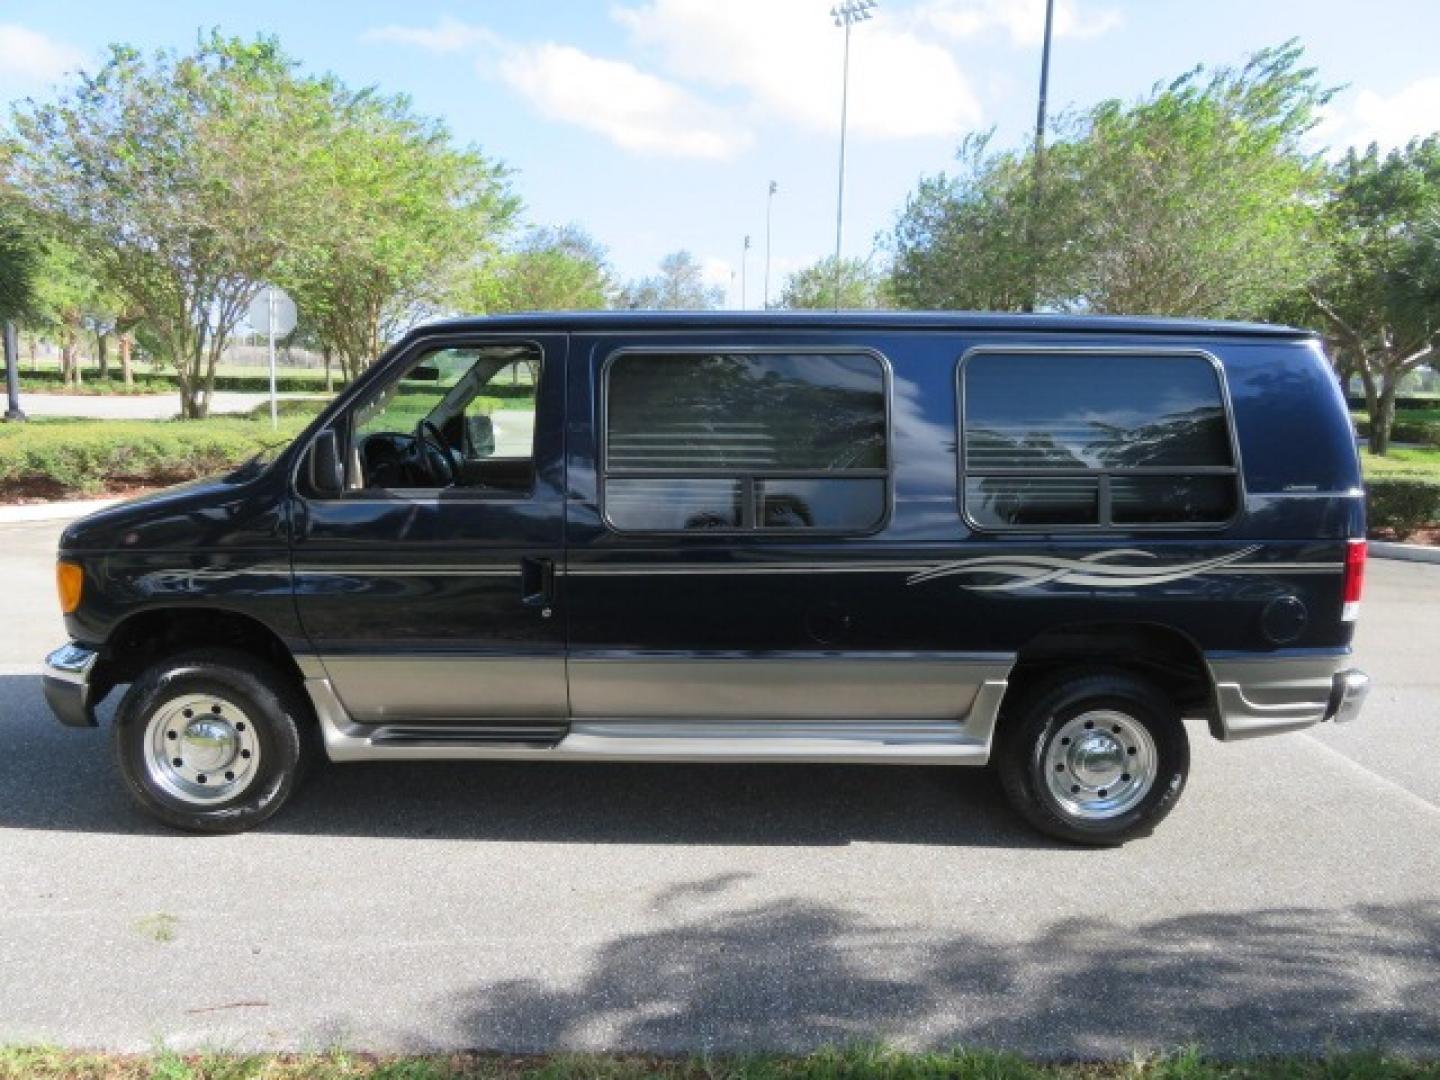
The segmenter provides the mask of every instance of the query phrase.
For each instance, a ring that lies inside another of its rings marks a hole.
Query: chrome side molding
[[[746,720],[584,719],[572,721],[566,735],[551,747],[495,742],[490,722],[475,728],[475,739],[466,741],[463,726],[436,740],[387,738],[379,729],[353,723],[328,679],[314,676],[304,682],[316,710],[328,755],[334,762],[448,760],[735,762],[885,763],[983,765],[988,762],[995,725],[1008,682],[1002,679],[984,681],[963,720],[882,720]]]

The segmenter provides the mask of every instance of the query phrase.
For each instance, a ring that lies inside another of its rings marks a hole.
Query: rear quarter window
[[[966,355],[959,368],[961,432],[961,497],[965,516],[982,529],[1091,528],[1225,524],[1234,517],[1239,504],[1239,479],[1221,375],[1216,361],[1202,353],[1158,349],[1151,351],[980,349]]]

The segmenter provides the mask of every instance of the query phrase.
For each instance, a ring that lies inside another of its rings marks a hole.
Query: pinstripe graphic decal
[[[1045,555],[993,555],[943,563],[910,561],[862,561],[739,563],[584,563],[556,567],[556,573],[571,577],[731,576],[835,574],[905,574],[910,585],[951,577],[1009,575],[1010,581],[961,585],[977,591],[1004,591],[1053,583],[1118,588],[1170,582],[1204,574],[1218,575],[1337,574],[1344,569],[1340,562],[1286,562],[1240,563],[1261,548],[1253,545],[1216,558],[1183,564],[1110,562],[1123,557],[1152,561],[1160,556],[1138,549],[1114,549],[1072,559]],[[519,576],[519,564],[296,566],[293,574],[308,577],[406,578],[415,577],[509,578]],[[248,576],[289,576],[289,566],[270,564],[235,568],[207,568],[152,571],[138,580],[150,592],[193,588],[202,583]]]
[[[1010,591],[1053,583],[1103,588],[1127,588],[1168,583],[1219,570],[1260,550],[1257,544],[1221,556],[1196,562],[1177,564],[1142,562],[1116,563],[1117,558],[1155,560],[1156,554],[1137,549],[1112,549],[1073,559],[1039,555],[1007,555],[985,556],[945,564],[911,576],[906,584],[916,584],[947,577],[1001,577],[1009,580],[969,583],[961,581],[962,587],[975,591]]]

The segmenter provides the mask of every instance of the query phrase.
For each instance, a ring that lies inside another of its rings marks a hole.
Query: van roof
[[[1042,331],[1049,333],[1123,333],[1161,335],[1255,336],[1300,339],[1316,337],[1313,331],[1262,323],[1133,316],[974,312],[854,311],[624,311],[537,312],[447,319],[417,327],[418,332],[437,329],[482,332],[503,330],[556,331],[608,331],[637,328],[675,330],[837,329],[866,328],[904,330]]]

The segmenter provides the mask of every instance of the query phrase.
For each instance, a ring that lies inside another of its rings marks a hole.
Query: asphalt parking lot
[[[52,561],[58,522],[0,526],[0,1040],[140,1050],[156,1047],[626,1049],[691,1052],[792,1048],[880,1039],[903,1046],[994,1045],[1046,1056],[1091,1057],[1192,1043],[1221,1054],[1373,1047],[1440,1055],[1440,566],[1371,561],[1358,655],[1377,683],[1359,724],[1225,747],[1195,729],[1193,782],[1179,808],[1153,838],[1113,851],[1074,850],[1034,837],[1013,819],[989,775],[932,768],[413,765],[328,768],[263,832],[204,839],[164,832],[130,807],[112,768],[106,731],[65,731],[52,722],[41,698],[38,661],[63,633],[53,600]]]

